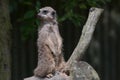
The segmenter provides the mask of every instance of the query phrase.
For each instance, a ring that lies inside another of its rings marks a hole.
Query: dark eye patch
[[[54,18],[56,14],[57,13],[53,11],[51,14]]]
[[[49,12],[47,10],[43,10],[42,12],[43,14],[47,14]]]

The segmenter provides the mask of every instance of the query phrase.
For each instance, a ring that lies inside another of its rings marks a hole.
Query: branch
[[[71,67],[70,66],[72,65],[73,61],[77,61],[81,59],[81,57],[84,53],[88,46],[92,38],[93,33],[95,29],[95,26],[100,16],[103,11],[103,9],[98,8],[94,8],[94,7],[90,9],[88,18],[86,23],[83,27],[82,34],[80,39],[77,45],[77,46],[73,52],[70,58],[67,63],[67,66]]]

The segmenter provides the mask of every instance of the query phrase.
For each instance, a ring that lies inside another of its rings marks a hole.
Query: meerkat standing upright
[[[38,12],[38,17],[39,17],[41,21],[41,25],[38,29],[38,37],[37,41],[38,51],[38,62],[37,66],[34,71],[34,75],[40,77],[44,77],[50,74],[55,72],[56,71],[61,71],[61,70],[64,66],[65,63],[64,60],[62,53],[62,39],[59,32],[57,21],[56,15],[56,11],[50,7],[43,7],[45,8],[41,8],[39,14]]]

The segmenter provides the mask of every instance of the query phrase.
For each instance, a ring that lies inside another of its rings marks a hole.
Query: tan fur
[[[51,13],[56,10],[54,10],[50,7],[45,7],[41,9],[40,8],[40,13],[38,13],[38,17],[39,15],[41,19],[41,25],[38,29],[38,37],[37,41],[38,51],[38,64],[34,71],[34,75],[40,77],[44,77],[48,75],[49,74],[53,73],[57,71],[61,71],[65,64],[62,52],[62,39],[60,35],[56,19],[56,15],[55,17],[51,16]],[[50,11],[46,14],[42,14],[44,13],[41,11],[45,10]],[[52,17],[54,18],[51,18]]]

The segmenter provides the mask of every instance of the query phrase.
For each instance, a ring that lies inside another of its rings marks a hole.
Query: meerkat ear
[[[51,16],[55,19],[57,19],[57,16],[56,11],[53,11],[51,14]]]
[[[54,17],[55,19],[56,15],[56,12],[54,10],[51,14],[53,18]]]

